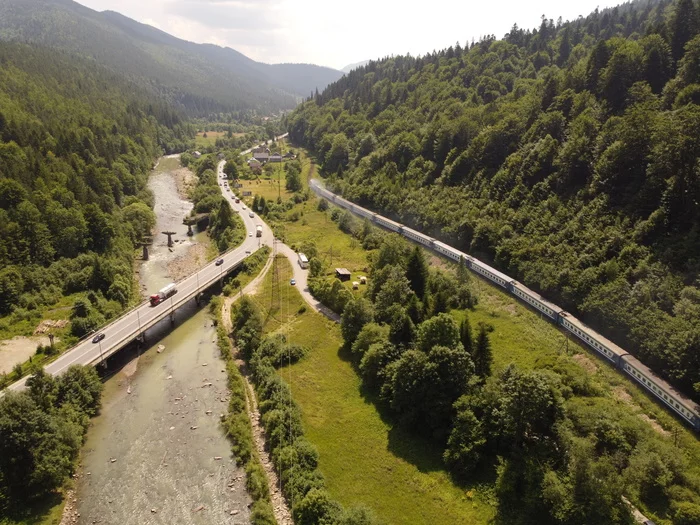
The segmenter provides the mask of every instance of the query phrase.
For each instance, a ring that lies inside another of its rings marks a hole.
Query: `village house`
[[[264,163],[268,161],[270,157],[270,152],[269,148],[265,147],[257,147],[259,148],[254,148],[252,152],[254,159]]]
[[[269,158],[269,162],[282,162],[282,155],[278,153],[272,153]]]

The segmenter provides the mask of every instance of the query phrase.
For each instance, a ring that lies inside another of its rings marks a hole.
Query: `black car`
[[[216,266],[222,265],[224,263],[224,259],[223,258],[216,260]]]
[[[104,339],[105,338],[105,334],[103,333],[97,333],[92,340],[92,343],[97,343]]]

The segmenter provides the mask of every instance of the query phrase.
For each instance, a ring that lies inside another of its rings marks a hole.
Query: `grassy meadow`
[[[310,353],[296,365],[280,369],[279,373],[291,386],[294,398],[302,409],[305,435],[319,449],[320,468],[326,478],[328,488],[332,496],[346,506],[361,504],[371,507],[384,523],[444,524],[467,523],[486,523],[494,512],[485,492],[455,485],[442,467],[440,455],[441,451],[396,429],[382,416],[373,399],[366,397],[352,364],[339,352],[342,342],[339,326],[309,308],[300,313],[305,304],[295,287],[288,284],[293,272],[287,259],[279,258],[277,262],[277,285],[273,296],[274,269],[270,270],[254,299],[264,313],[266,333],[279,332],[285,334],[290,342],[310,347]]]

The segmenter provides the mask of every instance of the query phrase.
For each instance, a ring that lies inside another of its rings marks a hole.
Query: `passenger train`
[[[603,336],[584,324],[575,317],[515,280],[484,263],[444,243],[359,206],[323,188],[315,179],[310,184],[313,191],[332,202],[389,230],[400,234],[468,267],[473,271],[493,282],[518,298],[582,341],[608,362],[629,376],[694,429],[700,433],[700,406],[683,395],[666,382],[658,377],[647,367],[637,359]]]

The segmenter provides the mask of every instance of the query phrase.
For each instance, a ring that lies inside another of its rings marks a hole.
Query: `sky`
[[[211,43],[232,48],[257,61],[269,63],[289,62],[318,64],[338,69],[355,62],[409,53],[415,56],[448,47],[458,41],[462,45],[483,35],[494,34],[500,39],[516,23],[524,29],[539,27],[542,14],[556,21],[560,15],[564,21],[587,15],[597,7],[601,9],[619,4],[623,0],[499,0],[472,2],[465,0],[434,0],[419,2],[411,0],[268,0],[78,0],[82,4],[98,11],[112,10],[183,39],[199,43]]]

